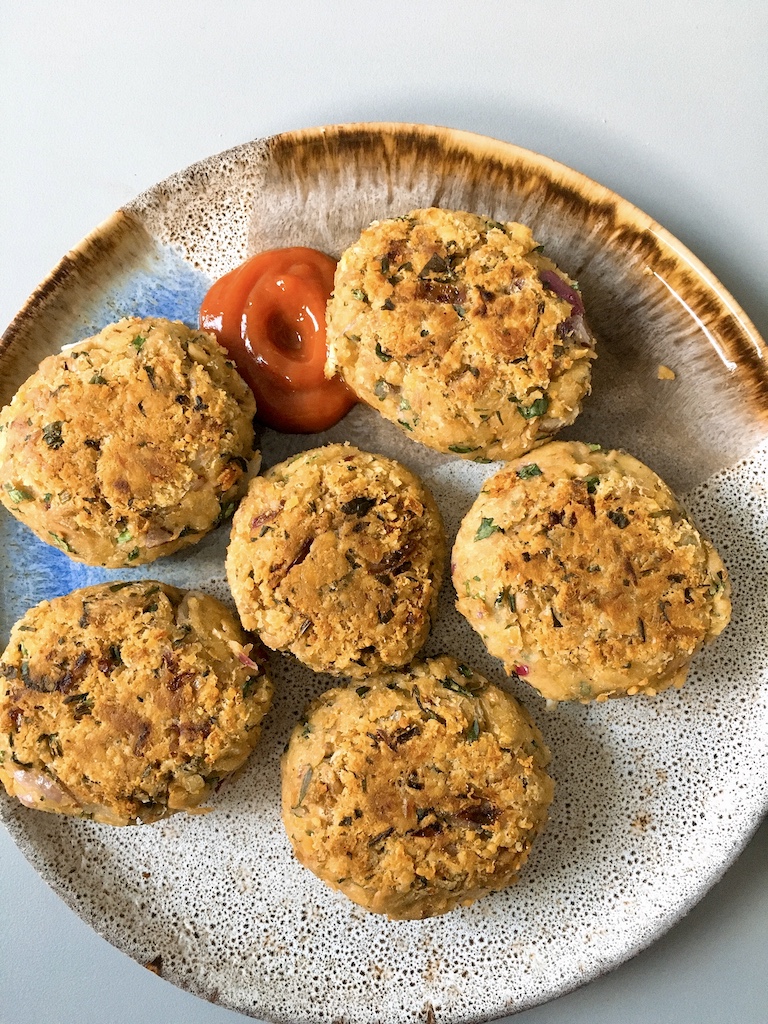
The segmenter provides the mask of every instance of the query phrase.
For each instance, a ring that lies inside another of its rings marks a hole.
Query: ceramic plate
[[[712,885],[749,839],[768,803],[768,442],[768,352],[744,313],[711,274],[675,239],[630,204],[572,170],[510,145],[456,131],[388,124],[318,128],[257,141],[203,161],[143,193],[67,254],[6,332],[0,350],[2,404],[44,356],[124,315],[163,315],[195,324],[200,301],[210,282],[254,251],[303,244],[338,255],[372,219],[435,204],[528,223],[550,256],[579,281],[599,344],[592,396],[568,436],[626,448],[667,478],[720,549],[734,581],[734,622],[720,639],[697,657],[686,687],[657,697],[551,710],[520,682],[505,682],[533,713],[552,749],[557,790],[549,824],[517,886],[439,919],[396,923],[366,913],[324,886],[294,861],[280,823],[278,764],[284,741],[308,699],[330,684],[286,657],[272,657],[278,695],[261,743],[244,773],[218,791],[210,814],[124,830],[37,813],[5,800],[3,818],[22,851],[66,902],[107,939],[143,964],[161,957],[164,978],[251,1016],[286,1022],[478,1021],[496,1018],[561,994],[631,956],[671,925]],[[116,573],[76,565],[2,513],[2,640],[19,614],[38,601],[103,579],[153,577],[228,597],[223,568],[226,527],[192,549],[138,570]],[[494,466],[480,466],[419,447],[368,408],[358,407],[332,431],[312,438],[265,433],[261,444],[266,466],[306,447],[341,438],[400,459],[422,475],[441,505],[450,535]],[[500,682],[504,675],[454,609],[449,582],[427,653],[453,653]],[[660,363],[674,370],[675,380],[658,380]]]

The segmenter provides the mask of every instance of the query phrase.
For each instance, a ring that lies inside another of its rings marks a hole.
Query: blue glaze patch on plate
[[[138,266],[134,267],[105,283],[107,287],[94,296],[91,302],[83,308],[75,333],[61,340],[62,345],[76,342],[97,333],[107,325],[125,317],[162,317],[173,320],[180,320],[191,327],[197,327],[199,310],[203,298],[213,281],[208,275],[194,268],[169,246],[155,244],[146,254]]]

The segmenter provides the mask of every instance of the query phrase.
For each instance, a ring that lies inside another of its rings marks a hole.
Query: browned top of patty
[[[167,320],[131,318],[109,326],[99,334],[45,360],[0,415],[0,501],[45,542],[59,546],[75,560],[112,567],[141,564],[195,542],[233,510],[248,460],[253,454],[254,397],[212,335]]]
[[[35,606],[15,625],[0,664],[0,778],[8,790],[30,806],[116,824],[155,820],[177,810],[194,808],[209,794],[215,781],[242,765],[258,738],[260,724],[271,700],[272,684],[232,613],[212,597],[151,581],[91,586]]]

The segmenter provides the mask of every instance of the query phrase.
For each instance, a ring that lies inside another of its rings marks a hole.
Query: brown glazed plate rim
[[[502,165],[516,163],[526,170],[533,170],[590,204],[614,208],[622,226],[655,239],[664,257],[690,269],[710,296],[719,303],[718,316],[726,326],[725,335],[717,334],[723,357],[738,365],[749,364],[762,399],[759,404],[768,416],[768,346],[738,301],[707,266],[680,240],[636,205],[585,174],[547,156],[502,140],[455,128],[392,122],[362,122],[293,130],[253,141],[265,145],[271,156],[282,157],[297,149],[321,146],[334,137],[343,145],[353,147],[372,138],[415,141],[425,137],[437,145],[464,149],[477,159],[497,162]],[[0,337],[0,358],[4,355],[25,324],[52,293],[61,289],[82,264],[98,259],[110,245],[128,210],[143,205],[143,199],[182,179],[187,180],[228,155],[237,156],[255,143],[245,143],[203,159],[151,186],[105,219],[70,249],[36,288]]]

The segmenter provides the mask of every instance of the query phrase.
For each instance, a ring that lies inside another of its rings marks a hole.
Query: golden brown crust
[[[232,613],[212,597],[151,581],[91,586],[35,606],[15,625],[0,664],[0,779],[8,792],[30,807],[119,825],[152,821],[180,810],[193,810],[210,794],[216,782],[241,766],[254,746],[271,699],[272,684]]]
[[[594,340],[584,322],[582,301],[572,282],[542,253],[527,227],[512,222],[503,224],[473,214],[435,209],[417,210],[404,217],[373,223],[341,257],[327,311],[329,353],[326,373],[339,373],[363,400],[409,432],[410,437],[438,450],[481,461],[515,458],[575,419],[589,386]]]
[[[369,910],[403,920],[438,915],[513,883],[546,819],[554,785],[546,772],[550,752],[528,714],[512,697],[451,657],[443,657],[412,665],[408,672],[370,678],[364,686],[328,690],[309,707],[304,721],[295,727],[283,760],[282,818],[298,859],[325,882]]]
[[[435,614],[446,549],[442,519],[432,496],[416,475],[394,460],[361,451],[349,445],[336,444],[307,451],[255,478],[234,519],[227,559],[228,580],[243,624],[260,635],[267,647],[290,652],[313,669],[358,677],[409,662],[425,642]]]
[[[253,448],[254,398],[212,335],[169,320],[130,318],[106,327],[101,333],[45,360],[0,415],[0,501],[41,539],[62,548],[76,561],[111,567],[142,564],[196,542],[234,509]]]
[[[630,455],[575,442],[551,442],[528,459],[520,458],[489,479],[462,523],[453,550],[453,577],[459,609],[510,673],[517,672],[549,699],[586,701],[642,692],[652,695],[672,685],[682,686],[695,651],[725,628],[730,616],[730,587],[725,567],[710,543],[699,534],[668,487],[656,474]]]

